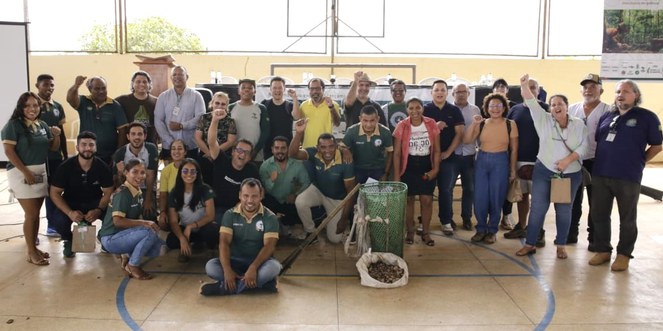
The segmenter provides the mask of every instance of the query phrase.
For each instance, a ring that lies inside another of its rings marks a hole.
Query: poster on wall
[[[603,42],[601,69],[601,76],[611,79],[663,80],[663,0],[605,0],[604,5]]]

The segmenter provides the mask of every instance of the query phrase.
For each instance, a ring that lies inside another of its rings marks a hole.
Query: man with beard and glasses
[[[146,166],[146,179],[141,189],[143,192],[143,216],[145,219],[156,220],[156,201],[155,192],[159,155],[157,145],[145,141],[147,136],[147,128],[142,122],[134,122],[129,125],[127,136],[129,143],[117,150],[112,158],[115,166],[116,186],[118,187],[123,183],[125,179],[123,175],[124,171],[124,164],[130,160],[136,158],[141,159]]]
[[[97,135],[89,131],[83,131],[78,135],[76,148],[78,155],[65,160],[59,167],[51,182],[50,195],[53,202],[58,208],[54,213],[53,219],[55,228],[61,236],[64,245],[63,256],[68,257],[73,257],[72,244],[72,234],[71,227],[72,223],[79,223],[83,221],[91,223],[104,217],[113,189],[113,180],[110,168],[104,161],[95,156]]]
[[[329,97],[324,95],[325,89],[325,85],[323,80],[319,78],[312,78],[308,83],[310,99],[303,102],[298,109],[293,109],[293,118],[296,120],[307,119],[306,131],[303,134],[303,138],[302,147],[305,148],[317,146],[319,136],[324,133],[332,133],[333,126],[338,126],[340,122],[339,105]]]
[[[263,202],[264,205],[278,215],[282,225],[292,225],[301,223],[295,204],[295,198],[310,185],[310,179],[302,161],[294,159],[288,157],[288,139],[283,136],[278,136],[273,139],[271,150],[273,156],[264,161],[260,167],[260,178],[265,188],[266,193]],[[287,234],[287,230],[284,228],[282,233]]]

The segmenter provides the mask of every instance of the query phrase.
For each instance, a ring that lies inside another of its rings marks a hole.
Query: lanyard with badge
[[[609,130],[610,130],[606,138],[606,141],[609,142],[613,142],[615,138],[617,131],[617,122],[620,117],[620,115],[615,116],[609,126]]]
[[[173,109],[173,111],[172,113],[174,117],[177,117],[179,115],[180,111],[180,104],[182,96],[183,95],[177,94],[176,95],[177,98],[176,105]]]

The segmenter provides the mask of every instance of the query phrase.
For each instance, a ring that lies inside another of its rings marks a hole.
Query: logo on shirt
[[[380,147],[383,143],[381,139],[376,139],[374,142],[375,147]]]
[[[629,127],[635,127],[637,124],[637,119],[633,118],[627,121],[625,125]]]
[[[262,220],[261,220],[257,222],[256,221],[255,228],[256,226],[256,231],[263,232],[264,230],[264,225]]]
[[[54,107],[53,110],[53,114],[56,116],[54,117],[58,117],[60,116],[60,112],[58,108]]]

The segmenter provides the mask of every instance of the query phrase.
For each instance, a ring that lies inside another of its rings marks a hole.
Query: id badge
[[[180,112],[180,107],[176,106],[175,108],[174,106],[173,113],[172,111],[173,116],[178,116]]]
[[[616,133],[612,132],[611,132],[607,135],[606,140],[608,142],[613,142],[616,135]]]

